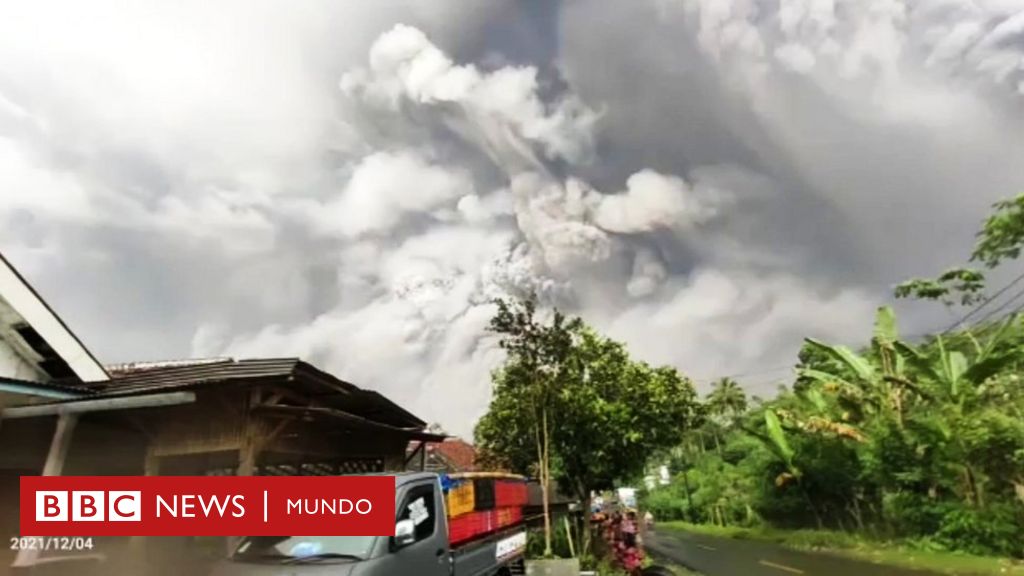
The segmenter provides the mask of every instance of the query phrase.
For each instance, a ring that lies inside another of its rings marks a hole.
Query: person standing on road
[[[622,540],[628,548],[636,547],[637,541],[637,530],[636,513],[630,510],[623,519],[621,525]]]

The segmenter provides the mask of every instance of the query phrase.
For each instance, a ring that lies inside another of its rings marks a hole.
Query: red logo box
[[[83,476],[47,477],[31,476],[20,479],[20,536],[231,536],[246,535],[385,536],[393,534],[395,522],[395,478],[391,476],[305,477],[171,477]]]

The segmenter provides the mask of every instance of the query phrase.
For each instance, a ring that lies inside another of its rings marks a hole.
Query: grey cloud
[[[430,2],[307,3],[300,9],[275,1],[133,5],[129,11],[102,2],[85,7],[55,1],[19,5],[0,26],[0,245],[106,361],[204,355],[303,355],[344,377],[382,391],[454,431],[467,434],[488,400],[488,373],[501,356],[485,329],[494,297],[534,291],[626,341],[645,360],[672,363],[703,381],[718,375],[754,372],[747,384],[765,394],[777,374],[757,373],[792,361],[803,335],[854,342],[866,337],[871,310],[904,277],[933,272],[962,259],[990,202],[1024,188],[1017,162],[1024,152],[1020,25],[1021,1],[901,0],[654,0],[635,2]],[[932,307],[904,306],[911,331],[947,320]]]

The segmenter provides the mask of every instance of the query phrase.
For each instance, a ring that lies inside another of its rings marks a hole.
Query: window
[[[414,487],[410,490],[403,506],[399,512],[398,521],[411,519],[415,525],[415,538],[417,542],[429,538],[434,532],[436,524],[435,491],[433,484]]]

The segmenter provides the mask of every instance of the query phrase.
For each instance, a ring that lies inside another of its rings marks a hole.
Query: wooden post
[[[78,422],[79,415],[66,413],[59,416],[57,420],[55,431],[43,469],[42,476],[58,476],[62,473],[73,436],[74,430]],[[34,565],[38,557],[39,550],[35,548],[28,549],[20,548],[12,567],[26,567]]]
[[[58,417],[54,435],[42,473],[43,476],[60,476],[63,470],[75,428],[79,418],[78,414],[63,414]]]
[[[252,410],[260,404],[261,392],[258,388],[254,388],[251,392],[243,423],[243,428],[239,451],[239,462],[236,472],[237,476],[251,476],[255,474],[258,453],[260,449],[262,431],[257,420],[252,414]]]
[[[131,536],[129,542],[129,548],[135,560],[139,566],[145,566],[147,559],[147,537],[135,536]],[[143,465],[143,476],[155,476],[159,475],[160,465],[160,458],[154,452],[151,442],[146,449]]]
[[[239,448],[239,460],[236,472],[236,476],[250,476],[255,475],[257,468],[257,458],[263,442],[263,431],[258,420],[252,414],[253,409],[258,406],[261,400],[261,391],[258,387],[250,390],[250,396],[246,407],[241,438]],[[240,542],[241,536],[232,536],[225,539],[227,554],[231,554]]]

